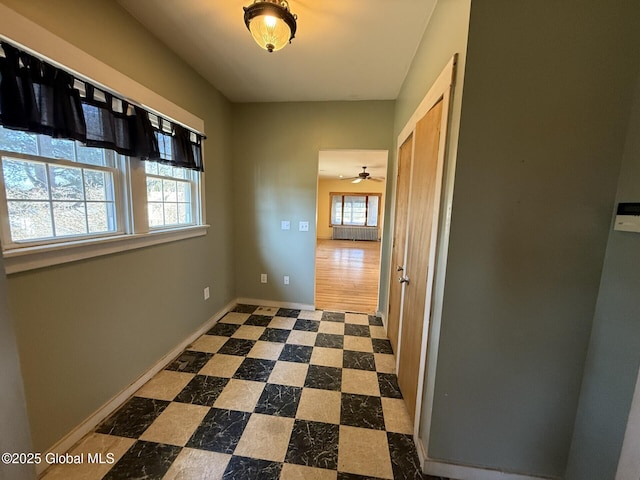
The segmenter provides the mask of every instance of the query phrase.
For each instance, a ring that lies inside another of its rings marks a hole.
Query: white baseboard
[[[239,304],[243,304],[263,306],[267,306],[285,308],[303,310],[315,310],[315,306],[311,304],[306,304],[286,302],[275,301],[260,299],[241,298],[237,298],[236,301]]]
[[[382,311],[377,311],[376,314],[376,316],[380,317],[382,320],[383,326],[385,330],[386,333],[387,329],[387,321],[385,313],[381,312]]]
[[[233,308],[238,302],[234,299],[216,313],[200,327],[165,355],[153,366],[130,385],[102,406],[44,453],[43,458],[49,453],[63,454],[68,451],[87,434],[97,427],[100,423],[120,407],[139,389],[155,375],[165,367],[194,341],[206,332],[221,318]],[[36,471],[39,476],[44,472],[49,465],[46,461],[36,466]]]
[[[558,477],[543,477],[512,473],[478,467],[474,467],[452,464],[427,459],[424,463],[423,472],[429,475],[446,477],[458,480],[552,480],[560,478]],[[420,456],[420,449],[418,449],[419,454]]]

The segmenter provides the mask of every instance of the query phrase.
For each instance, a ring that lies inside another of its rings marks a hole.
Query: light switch
[[[300,221],[299,224],[299,231],[309,231],[309,222],[307,221]]]
[[[281,220],[281,229],[284,230],[290,230],[290,221],[283,220],[282,222]]]

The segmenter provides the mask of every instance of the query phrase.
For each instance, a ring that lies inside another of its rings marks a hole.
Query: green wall
[[[637,61],[638,32],[635,23],[639,16],[637,2],[564,1],[517,2],[498,0],[472,2],[450,239],[429,456],[443,461],[560,478],[565,472],[613,206]]]
[[[446,0],[437,3],[398,96],[394,113],[394,146],[389,172],[396,172],[397,137],[444,68],[454,55],[458,55],[457,63],[456,83],[452,93],[452,102],[449,114],[449,134],[445,164],[443,206],[453,193],[453,175],[455,164],[464,78],[470,5],[472,0]],[[388,267],[390,263],[391,246],[388,242],[382,248],[381,299],[382,311],[386,311],[388,305],[389,275]],[[390,208],[395,197],[395,180],[387,183],[387,196]],[[390,229],[394,221],[392,209],[388,208],[391,220],[386,225],[385,235],[390,235]],[[446,232],[442,232],[439,241],[440,246],[447,243]],[[436,284],[436,294],[441,293]]]
[[[616,231],[610,229],[607,248],[593,327],[586,364],[569,463],[566,476],[566,480],[597,480],[614,478],[620,453],[640,362],[640,234]],[[619,181],[616,202],[640,202],[640,75],[636,83],[635,99],[629,124]]]
[[[222,95],[166,48],[114,2],[106,0],[84,2],[69,0],[1,0],[9,7],[204,120],[205,124],[206,214],[211,227],[206,236],[13,275],[8,278],[10,304],[15,323],[34,447],[36,451],[44,451],[152,366],[163,356],[234,298],[233,247],[232,237],[230,145],[231,105]],[[211,286],[211,299],[205,302],[202,293],[205,286]]]
[[[0,274],[0,366],[0,389],[2,393],[0,399],[0,453],[9,452],[32,452],[29,424],[25,403],[24,390],[17,348],[14,324],[9,311],[7,297],[6,278],[4,274]],[[35,469],[33,465],[7,465],[0,462],[0,479],[7,480],[15,478],[26,479],[35,479]],[[0,257],[0,272],[4,272],[4,262]]]
[[[235,104],[233,114],[233,161],[236,267],[236,290],[238,297],[310,304],[314,304],[314,296],[316,199],[319,151],[327,149],[372,149],[391,150],[394,101],[364,101],[360,102],[321,102],[250,104]],[[310,232],[298,232],[298,221],[310,221]],[[280,220],[290,220],[291,231],[280,230]],[[260,273],[268,273],[269,283],[260,284]],[[290,275],[290,286],[283,285],[283,275]]]

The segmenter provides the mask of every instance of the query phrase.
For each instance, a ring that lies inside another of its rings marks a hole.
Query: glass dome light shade
[[[281,49],[294,38],[296,29],[296,16],[290,13],[288,9],[288,5],[280,0],[256,0],[250,7],[244,7],[245,15],[244,13],[245,24],[260,47],[270,52],[277,51]]]

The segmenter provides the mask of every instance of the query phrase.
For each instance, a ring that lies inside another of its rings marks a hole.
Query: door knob
[[[398,280],[401,283],[406,283],[408,285],[410,282],[409,278],[405,276],[401,277],[399,277]]]

